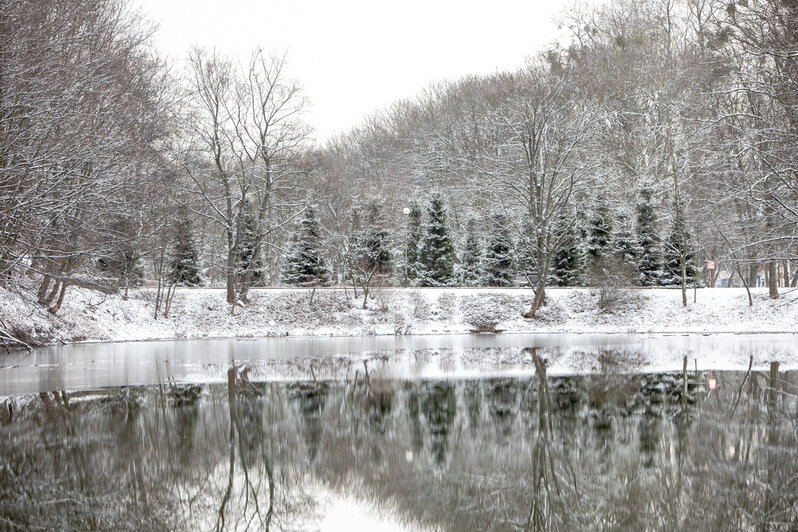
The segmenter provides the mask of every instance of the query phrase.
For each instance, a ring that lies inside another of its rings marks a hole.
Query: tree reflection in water
[[[304,530],[317,528],[326,506],[334,497],[361,499],[377,513],[392,513],[408,527],[442,530],[711,529],[794,530],[798,525],[798,410],[796,372],[780,372],[776,362],[764,372],[716,374],[720,387],[709,393],[703,385],[709,375],[688,371],[686,387],[681,373],[627,375],[610,362],[622,354],[607,351],[596,375],[563,378],[547,376],[544,360],[531,352],[537,375],[521,379],[409,381],[376,378],[374,374],[350,382],[253,383],[239,367],[229,368],[227,385],[164,385],[157,387],[104,390],[89,394],[47,394],[18,403],[13,415],[0,418],[0,529],[237,530]]]

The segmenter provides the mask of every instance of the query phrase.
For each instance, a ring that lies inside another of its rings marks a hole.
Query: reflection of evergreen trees
[[[197,436],[200,410],[196,403],[176,409],[176,448],[180,465],[184,468],[189,469],[194,455],[196,453],[195,440]]]
[[[518,399],[519,392],[518,385],[518,381],[513,379],[498,379],[488,384],[486,391],[486,400],[489,414],[497,427],[498,433],[505,437],[510,437],[513,431],[515,419],[518,414]]]
[[[452,384],[444,382],[435,382],[413,387],[408,395],[407,402],[409,416],[413,434],[413,447],[418,454],[429,444],[429,452],[434,463],[440,465],[445,463],[450,434],[457,414],[457,404],[456,389]]]
[[[11,424],[0,426],[4,452],[0,459],[0,515],[25,528],[105,529],[113,523],[131,523],[142,529],[197,529],[214,517],[227,488],[232,414],[236,426],[234,474],[227,516],[252,515],[243,475],[248,471],[261,503],[268,502],[265,459],[275,478],[274,513],[282,523],[297,523],[299,513],[312,512],[313,478],[344,494],[360,488],[376,505],[396,506],[408,523],[448,530],[514,530],[529,514],[536,445],[540,448],[541,396],[539,378],[412,382],[376,381],[341,384],[250,384],[243,379],[231,409],[224,386],[205,387],[193,399],[178,389],[165,398],[156,390],[131,390],[103,401],[63,402],[48,396],[49,406],[32,406]],[[719,389],[707,398],[698,386],[707,376],[690,372],[684,399],[681,373],[621,376],[605,361],[599,374],[574,378],[548,378],[547,394],[551,410],[543,420],[550,433],[544,441],[551,468],[561,483],[557,512],[568,510],[567,522],[577,528],[645,528],[656,521],[662,529],[749,528],[775,514],[784,517],[788,530],[797,524],[789,511],[798,501],[798,488],[790,483],[790,464],[798,460],[798,436],[793,429],[798,393],[794,373],[752,374],[743,388],[741,375],[724,375]],[[47,503],[61,498],[72,501],[70,508]],[[578,494],[567,487],[578,481]],[[730,415],[735,400],[740,406]]]
[[[326,385],[306,384],[290,387],[289,397],[294,404],[302,422],[302,427],[308,452],[308,458],[312,463],[315,459],[321,443],[323,431],[321,417],[324,410],[325,402],[328,389]]]
[[[478,433],[482,422],[482,415],[483,411],[482,404],[484,400],[480,386],[471,386],[469,387],[464,387],[463,394],[463,399],[465,403],[465,411],[468,417],[468,425],[470,429],[470,434],[472,437]]]
[[[436,464],[443,464],[446,459],[446,453],[449,442],[449,438],[457,411],[455,389],[453,385],[445,382],[438,382],[433,384],[426,391],[425,397],[422,401],[422,410],[426,419],[429,432],[429,436],[432,455]]]

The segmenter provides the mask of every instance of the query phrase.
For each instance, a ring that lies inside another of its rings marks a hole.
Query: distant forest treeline
[[[350,283],[367,290],[375,284],[507,286],[525,275],[536,289],[533,317],[549,285],[690,285],[710,282],[703,261],[710,259],[748,286],[765,277],[775,298],[779,287],[798,281],[798,3],[781,0],[622,0],[575,8],[561,14],[571,42],[537,53],[519,70],[437,84],[372,116],[360,127],[321,146],[312,142],[312,131],[302,119],[306,100],[300,85],[284,75],[285,60],[256,49],[244,66],[214,51],[191,49],[186,65],[169,65],[152,48],[153,27],[124,0],[0,0],[0,284],[35,286],[38,302],[57,313],[70,285],[114,291],[148,281],[156,282],[167,304],[175,284],[225,284],[229,303],[246,302],[247,289],[256,285]]]

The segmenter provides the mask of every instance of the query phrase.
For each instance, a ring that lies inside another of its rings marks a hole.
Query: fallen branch
[[[0,318],[0,324],[4,328],[0,328],[0,338],[7,353],[11,353],[7,342],[20,345],[25,348],[28,352],[32,352],[32,347],[25,342],[15,337],[8,332],[5,328],[5,324]]]

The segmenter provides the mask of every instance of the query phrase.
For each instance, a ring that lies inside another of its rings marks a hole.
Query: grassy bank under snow
[[[233,316],[222,289],[178,289],[169,318],[154,318],[154,293],[147,289],[132,291],[128,300],[80,289],[71,289],[60,312],[54,317],[37,305],[30,294],[23,290],[11,291],[0,289],[0,317],[5,330],[32,345],[82,341],[129,341],[151,339],[301,335],[318,336],[339,335],[460,333],[493,328],[509,333],[520,332],[795,332],[798,327],[798,291],[785,291],[778,300],[768,299],[766,289],[754,290],[754,306],[749,308],[744,289],[699,289],[695,304],[690,290],[688,307],[682,307],[680,291],[670,289],[631,289],[623,291],[619,301],[608,310],[598,309],[598,292],[590,289],[550,289],[547,304],[535,319],[528,320],[521,317],[531,304],[533,295],[530,289],[383,289],[376,291],[365,310],[361,309],[363,299],[354,300],[351,290],[317,289],[311,305],[311,291],[302,289],[265,289],[252,291],[249,305],[237,308]]]

